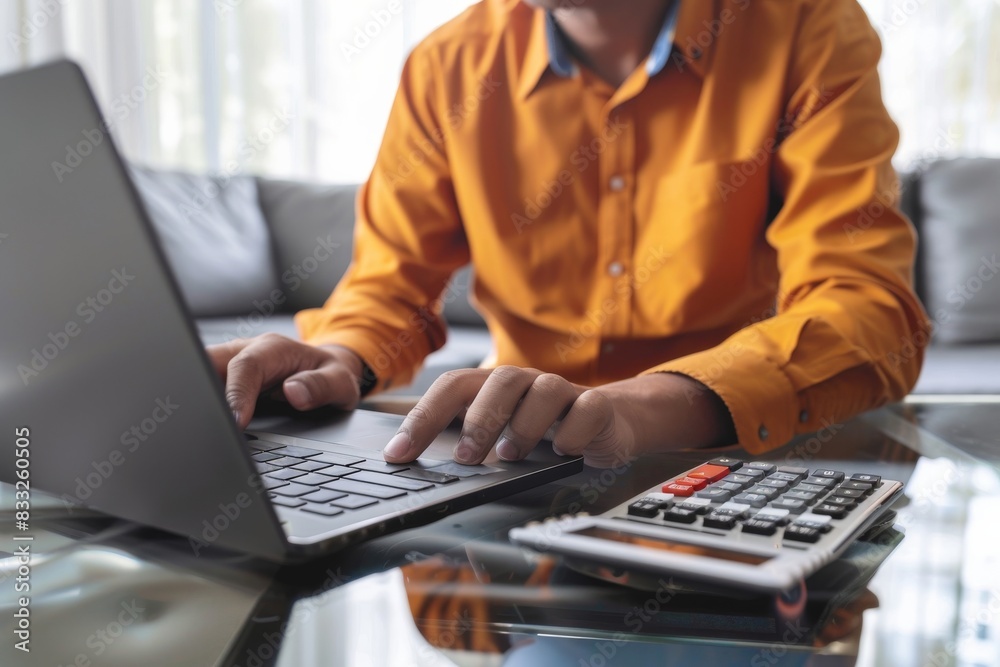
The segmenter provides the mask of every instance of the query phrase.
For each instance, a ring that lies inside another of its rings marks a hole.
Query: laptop
[[[458,433],[445,431],[419,461],[405,466],[386,464],[380,451],[403,422],[400,416],[359,410],[349,413],[334,411],[298,416],[276,413],[255,420],[246,434],[239,432],[156,237],[79,67],[64,61],[0,77],[0,328],[0,425],[5,443],[0,480],[57,495],[66,502],[187,537],[195,554],[217,546],[281,562],[316,557],[370,536],[421,523],[580,471],[581,458],[557,456],[545,442],[523,461],[508,464],[492,455],[482,466],[460,466],[450,458]]]

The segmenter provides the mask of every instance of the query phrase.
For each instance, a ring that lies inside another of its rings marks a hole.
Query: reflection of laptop
[[[0,470],[3,482],[27,478],[33,487],[120,517],[188,536],[196,553],[213,544],[278,560],[321,554],[353,541],[516,492],[579,471],[582,460],[556,456],[547,445],[537,448],[525,461],[509,464],[490,458],[486,466],[464,467],[450,461],[457,434],[444,433],[419,463],[389,467],[380,451],[401,423],[401,417],[362,411],[321,420],[314,415],[299,420],[275,417],[255,420],[249,442],[239,433],[143,209],[121,163],[80,70],[73,63],[61,62],[0,78],[0,318],[0,428],[11,443],[18,428],[28,467],[16,468],[13,447],[7,447]]]

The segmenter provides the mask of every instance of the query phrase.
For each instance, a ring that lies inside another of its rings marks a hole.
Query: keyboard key
[[[806,483],[818,486],[822,486],[827,488],[831,488],[836,484],[836,480],[832,478],[828,477],[822,477],[810,476],[802,483]]]
[[[297,457],[284,456],[267,462],[271,465],[282,467],[289,467],[303,462],[305,460]]]
[[[309,473],[301,477],[295,479],[296,483],[309,485],[314,487],[323,485],[328,482],[332,481],[337,478],[325,475],[321,473]]]
[[[356,468],[331,464],[323,462],[318,462],[323,466],[315,471],[320,474],[329,477],[342,477],[354,474],[359,471]],[[292,468],[295,469],[304,469],[297,465]],[[311,460],[306,463],[310,463],[313,461]]]
[[[783,498],[804,501],[807,505],[811,505],[815,503],[817,498],[817,494],[813,493],[798,491],[791,491],[784,494]]]
[[[306,460],[293,466],[293,468],[307,472],[315,472],[327,468],[332,467],[332,464],[322,461]]]
[[[717,483],[708,488],[715,488],[735,494],[744,490],[749,484],[734,483],[727,481]]]
[[[870,494],[874,489],[873,485],[867,483],[856,481],[846,481],[841,484],[839,488],[844,489],[850,489],[860,491],[865,495]]]
[[[387,473],[402,472],[410,469],[410,466],[398,464],[394,464],[383,461],[373,460],[365,460],[350,466],[359,469],[374,472]]]
[[[298,498],[289,498],[278,495],[272,495],[270,500],[272,504],[293,508],[300,507],[306,505],[306,502]]]
[[[843,480],[845,476],[843,472],[832,470],[817,470],[813,472],[812,476],[817,477],[833,479],[836,482]]]
[[[775,472],[768,476],[767,479],[779,481],[783,481],[791,485],[797,484],[802,478],[801,476],[793,474],[781,472]]]
[[[783,497],[772,502],[768,506],[777,509],[783,509],[795,514],[803,512],[807,506],[805,502],[801,500],[790,499]]]
[[[799,525],[793,524],[786,527],[783,535],[784,539],[794,541],[809,543],[815,543],[820,539],[821,533],[819,530]]]
[[[786,523],[788,520],[790,512],[788,510],[780,509],[776,509],[771,506],[767,506],[756,513],[753,518],[757,520],[775,521],[780,524]]]
[[[700,490],[706,487],[708,483],[707,479],[693,478],[686,476],[675,481],[680,484],[684,484],[692,487],[696,491]]]
[[[339,508],[325,505],[314,505],[310,504],[300,509],[303,511],[329,517],[338,515],[343,513],[343,510]]]
[[[667,494],[655,492],[645,494],[647,495],[642,498],[643,501],[657,503],[662,510],[674,504],[674,496],[671,494]]]
[[[803,479],[809,475],[809,470],[805,468],[786,466],[782,466],[777,469],[777,472],[789,475],[793,475],[798,476],[799,480]]]
[[[247,443],[250,448],[259,451],[269,451],[283,447],[283,444],[259,440],[254,439]],[[244,434],[245,438],[251,438],[252,436]]]
[[[811,511],[816,514],[829,516],[835,519],[843,519],[847,514],[850,508],[826,503],[822,503],[811,509]]]
[[[335,465],[350,466],[366,460],[361,457],[353,456],[339,453],[327,452],[322,452],[314,456],[310,457],[310,461],[322,461]]]
[[[778,467],[774,464],[765,462],[756,461],[746,464],[745,468],[760,470],[765,474],[769,474],[775,471]]]
[[[823,503],[853,508],[856,504],[855,499],[848,497],[844,497],[832,495],[825,499]]]
[[[264,451],[258,451],[251,455],[254,460],[260,462],[266,462],[275,459],[280,458],[280,456]]]
[[[397,476],[409,479],[419,480],[441,484],[445,484],[457,481],[461,478],[456,476],[447,474],[439,473],[432,470],[426,470],[418,468],[413,468],[394,474]]]
[[[388,487],[410,491],[418,491],[433,488],[433,484],[425,481],[402,478],[395,475],[364,471],[360,471],[347,478],[352,481],[357,481],[383,485]]]
[[[376,504],[378,501],[373,498],[349,494],[331,501],[330,504],[347,509],[357,509]]]
[[[772,500],[782,492],[780,490],[775,488],[761,485],[757,485],[748,489],[747,493],[752,494],[760,495],[764,497],[768,500]]]
[[[734,492],[718,488],[707,488],[695,493],[695,497],[699,498],[708,499],[714,502],[723,502],[729,500],[732,496]]]
[[[367,483],[360,481],[354,481],[349,477],[335,480],[323,485],[325,488],[350,494],[359,494],[381,499],[390,499],[406,495],[406,491],[375,484]]]
[[[789,486],[789,482],[781,479],[775,479],[773,476],[760,481],[759,484],[761,486],[771,487],[776,489],[783,490],[787,489]]]
[[[763,474],[756,478],[752,476],[741,474],[743,473],[736,473],[730,475],[721,483],[724,484],[728,483],[743,486],[749,486],[756,482],[758,478],[762,478]]]
[[[294,482],[287,483],[287,485],[273,489],[272,492],[279,495],[289,497],[299,497],[315,490],[314,487],[298,484]]]
[[[707,528],[712,528],[724,530],[730,530],[736,526],[737,522],[737,517],[729,514],[724,514],[717,511],[713,511],[703,518],[703,526]]]
[[[262,474],[279,471],[285,469],[266,463],[255,462],[254,465],[258,473]]]
[[[833,491],[832,496],[836,496],[854,499],[861,499],[865,497],[866,493],[863,491],[854,489],[839,487]]]
[[[762,507],[767,503],[768,499],[766,496],[760,494],[748,493],[744,493],[738,495],[733,498],[734,501],[752,506],[758,508]]]
[[[816,529],[822,532],[827,532],[832,529],[831,523],[832,519],[830,516],[826,516],[809,513],[801,515],[794,520],[792,524]]]
[[[322,504],[326,504],[336,499],[344,497],[346,494],[342,492],[339,492],[327,489],[318,489],[301,497],[301,499],[306,500],[312,503]]]
[[[704,479],[710,482],[715,482],[729,475],[730,471],[729,467],[709,464],[705,464],[689,472],[686,477],[698,479]]]
[[[715,510],[715,512],[722,513],[740,518],[746,516],[752,508],[752,506],[748,504],[731,501],[723,504]]]
[[[308,473],[292,468],[278,468],[273,471],[266,474],[268,478],[284,480],[286,481],[306,475]]]
[[[664,522],[665,521],[677,523],[692,524],[697,520],[698,515],[696,512],[689,510],[681,509],[676,506],[665,511],[663,515]]]
[[[663,485],[661,489],[662,493],[671,494],[677,496],[687,497],[692,496],[695,490],[692,486],[675,482],[671,482]]]
[[[693,511],[700,514],[707,513],[711,508],[712,500],[701,498],[689,498],[675,506],[681,509]]]
[[[774,534],[778,528],[778,523],[774,521],[752,519],[742,523],[742,528],[743,532],[753,534],[769,536]]]
[[[285,485],[289,484],[289,482],[283,480],[277,479],[271,477],[265,476],[260,478],[264,488],[268,490],[272,490]]]
[[[276,454],[279,454],[285,456],[292,456],[300,458],[308,458],[322,453],[321,450],[312,449],[299,446],[287,445],[272,451]]]
[[[745,464],[741,460],[730,457],[716,457],[708,462],[709,465],[727,467],[731,472],[739,469]]]
[[[646,518],[655,518],[659,513],[661,508],[658,503],[644,501],[640,500],[629,505],[627,511],[628,515]]]
[[[881,476],[869,474],[856,473],[851,476],[851,480],[854,481],[870,484],[877,487],[881,482]]]
[[[764,470],[746,467],[739,471],[736,475],[732,475],[727,481],[731,481],[729,480],[737,475],[751,478],[755,482],[767,476],[767,474]]]
[[[820,485],[805,483],[807,482],[801,482],[790,490],[808,493],[821,494],[828,492],[828,488]]]

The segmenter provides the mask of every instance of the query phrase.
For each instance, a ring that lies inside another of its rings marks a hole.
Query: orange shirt
[[[911,288],[914,230],[895,207],[899,188],[890,162],[899,134],[883,106],[876,69],[881,46],[857,0],[680,0],[672,55],[660,71],[641,66],[616,90],[581,67],[559,76],[550,61],[544,13],[514,0],[485,0],[435,32],[409,56],[373,173],[359,194],[354,264],[324,307],[299,313],[297,321],[304,339],[315,344],[335,343],[351,348],[376,372],[381,388],[407,383],[427,354],[443,345],[446,336],[436,300],[455,269],[471,261],[475,270],[474,300],[490,326],[496,353],[487,363],[534,367],[589,386],[651,372],[677,372],[695,378],[718,393],[731,411],[741,445],[757,453],[907,394],[920,370],[927,319]]]

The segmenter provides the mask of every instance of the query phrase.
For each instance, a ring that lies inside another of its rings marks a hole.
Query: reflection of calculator
[[[746,462],[722,456],[685,472],[595,518],[580,514],[511,530],[511,540],[540,551],[561,554],[577,561],[607,566],[613,571],[668,575],[744,589],[775,592],[787,590],[841,554],[852,542],[872,526],[902,490],[902,484],[870,474],[848,474],[834,470],[815,470],[764,462]]]

